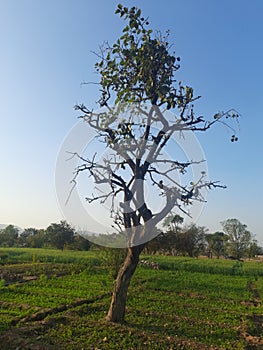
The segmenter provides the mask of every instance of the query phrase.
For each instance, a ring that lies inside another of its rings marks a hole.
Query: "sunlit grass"
[[[259,332],[253,322],[253,315],[263,315],[263,306],[259,303],[255,304],[255,292],[251,288],[252,285],[262,297],[263,289],[262,264],[255,262],[240,262],[212,259],[197,259],[163,256],[143,256],[143,258],[158,262],[161,268],[157,271],[140,265],[136,271],[129,288],[127,306],[127,325],[112,325],[104,321],[110,301],[110,296],[113,286],[113,281],[101,263],[97,252],[79,252],[33,249],[1,249],[0,254],[6,253],[13,264],[0,266],[1,273],[18,277],[17,281],[0,284],[0,331],[20,330],[24,336],[30,339],[33,327],[41,343],[58,346],[66,350],[99,348],[106,349],[203,349],[211,347],[220,347],[226,349],[246,349],[246,341],[242,335],[243,330]],[[23,275],[36,278],[26,282],[19,277]],[[32,316],[37,315],[41,322],[37,323]]]

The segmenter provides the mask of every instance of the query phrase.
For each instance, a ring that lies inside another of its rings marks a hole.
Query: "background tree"
[[[156,237],[148,242],[144,248],[144,252],[147,254],[166,253],[174,255],[176,254],[176,236],[174,232],[169,230],[168,231],[164,231],[158,230],[158,233]]]
[[[228,251],[230,255],[237,259],[244,257],[249,247],[253,241],[253,235],[247,229],[247,225],[243,224],[237,219],[227,219],[221,223],[223,228],[223,230],[228,236]]]
[[[162,232],[161,233],[156,239],[159,244],[159,251],[165,251],[165,252],[170,254],[175,255],[178,253],[178,249],[177,245],[178,241],[178,235],[181,230],[181,226],[184,220],[179,214],[168,214],[170,215],[166,216],[163,222],[162,226],[168,229],[166,231]]]
[[[258,243],[257,240],[253,239],[252,239],[249,245],[246,253],[249,259],[254,258],[258,255],[262,254],[261,253],[261,250],[259,246],[258,247]]]
[[[204,253],[206,245],[206,239],[205,241],[206,233],[207,229],[205,227],[201,227],[194,224],[191,224],[191,225],[184,229],[182,233],[181,231],[177,236],[176,246],[178,251],[182,253],[184,255],[186,254],[191,257],[195,257],[203,253]]]
[[[164,219],[163,226],[168,228],[169,231],[172,231],[176,233],[180,230],[180,224],[181,226],[184,220],[185,219],[178,214],[172,215],[174,214],[170,214]]]
[[[199,180],[181,185],[175,181],[177,172],[184,174],[189,167],[203,160],[189,161],[168,160],[162,155],[162,151],[175,132],[206,131],[215,123],[224,122],[224,118],[235,118],[239,115],[234,111],[216,113],[211,121],[206,121],[203,116],[194,114],[194,102],[201,96],[195,96],[192,88],[176,82],[174,75],[179,68],[180,58],[170,51],[171,46],[168,40],[168,34],[153,33],[152,29],[147,29],[149,24],[148,19],[141,16],[141,10],[134,7],[129,8],[118,5],[116,13],[127,21],[120,38],[111,46],[107,43],[102,46],[98,55],[99,61],[95,66],[100,79],[101,96],[99,102],[101,109],[98,113],[82,104],[75,107],[81,113],[81,117],[91,128],[95,129],[100,138],[108,147],[109,155],[102,160],[98,159],[96,154],[92,157],[75,154],[84,163],[77,167],[73,181],[74,185],[79,174],[87,171],[91,176],[96,186],[101,186],[103,192],[86,197],[89,203],[97,200],[111,203],[111,215],[116,223],[125,229],[127,244],[127,255],[116,279],[111,304],[106,319],[115,322],[124,322],[128,286],[139,262],[139,256],[148,241],[156,235],[155,228],[175,206],[180,211],[187,214],[186,207],[194,200],[203,202],[202,188],[222,187],[216,182],[207,181],[204,173],[200,174]],[[153,206],[153,202],[145,202],[145,189],[146,183],[151,183],[163,200],[162,208],[157,210]],[[172,116],[166,112],[172,108]]]
[[[45,248],[48,246],[48,242],[47,238],[46,231],[45,229],[37,229],[37,232],[34,234],[29,236],[27,239],[29,246],[29,247],[36,248]]]
[[[86,239],[80,235],[79,234],[75,234],[72,241],[71,239],[70,242],[65,245],[66,248],[71,250],[88,251],[91,247],[91,243]]]
[[[48,242],[55,248],[63,250],[65,245],[67,244],[71,244],[73,241],[75,233],[75,230],[65,221],[61,221],[59,224],[55,223],[53,223],[47,227],[46,232]]]
[[[0,245],[3,246],[12,247],[18,244],[17,240],[18,242],[19,229],[13,225],[9,225],[4,228],[5,229],[0,230]]]
[[[38,233],[38,229],[34,228],[27,228],[23,230],[19,237],[18,242],[20,246],[25,247],[30,247],[30,242],[29,238],[32,236],[36,235]]]
[[[258,246],[257,253],[256,255],[263,255],[263,247],[262,246]]]
[[[206,235],[206,240],[208,245],[207,248],[207,252],[209,257],[212,258],[213,254],[218,258],[225,255],[226,241],[227,243],[228,236],[223,233],[225,232],[214,232],[216,233]]]

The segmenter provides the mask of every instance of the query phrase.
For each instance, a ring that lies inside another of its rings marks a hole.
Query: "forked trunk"
[[[139,261],[139,256],[145,245],[143,245],[128,248],[128,252],[125,260],[119,272],[115,282],[115,285],[110,306],[106,319],[107,321],[119,323],[123,323],[125,319],[125,315],[127,295],[128,288],[132,277],[135,271]]]

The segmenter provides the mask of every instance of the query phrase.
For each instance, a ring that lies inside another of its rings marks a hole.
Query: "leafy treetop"
[[[101,76],[102,96],[100,102],[101,106],[105,105],[110,97],[110,92],[114,91],[116,94],[115,104],[121,101],[126,101],[131,103],[138,102],[151,102],[151,104],[160,106],[165,104],[168,109],[177,105],[182,106],[193,97],[193,91],[190,87],[185,88],[181,87],[178,91],[173,87],[174,79],[174,72],[179,69],[180,58],[169,52],[169,45],[168,40],[169,32],[164,36],[160,33],[154,38],[152,29],[146,29],[149,24],[148,19],[141,16],[141,10],[134,7],[129,9],[119,4],[116,13],[128,21],[128,25],[123,28],[123,34],[111,48],[106,44],[101,53],[101,61],[96,64],[96,70]]]
[[[193,131],[205,131],[214,124],[220,122],[234,130],[231,141],[237,141],[235,130],[228,125],[224,118],[238,118],[238,113],[234,110],[216,113],[211,120],[205,120],[203,116],[198,116],[194,111],[194,103],[200,96],[195,97],[192,86],[183,86],[181,82],[177,84],[174,76],[179,67],[180,58],[170,51],[170,45],[168,41],[169,34],[153,33],[152,29],[148,29],[148,18],[144,18],[141,14],[141,10],[135,7],[128,8],[118,4],[116,11],[127,23],[119,39],[112,45],[105,43],[98,54],[100,59],[95,66],[100,78],[101,95],[99,103],[102,108],[97,113],[82,104],[74,107],[84,113],[80,117],[96,131],[112,152],[110,156],[99,162],[95,154],[92,160],[77,155],[84,162],[76,170],[76,174],[73,180],[73,184],[81,171],[88,171],[98,185],[109,185],[109,192],[91,196],[86,199],[90,202],[97,200],[104,202],[112,197],[115,201],[119,193],[124,194],[124,202],[119,204],[124,211],[124,221],[120,221],[126,228],[132,225],[136,227],[141,224],[141,218],[145,222],[152,218],[153,226],[162,220],[175,206],[185,213],[182,207],[191,203],[191,199],[203,201],[201,190],[206,187],[225,187],[205,180],[206,174],[201,173],[199,180],[188,185],[179,185],[173,172],[185,173],[187,168],[192,165],[200,163],[204,160],[182,162],[164,159],[162,151],[164,147],[176,132]],[[144,195],[144,182],[139,183],[137,179],[150,181],[167,200],[167,206],[158,214],[153,215],[148,209],[146,216],[146,205]],[[174,112],[167,116],[166,111],[170,109]],[[121,172],[128,168],[129,173]],[[115,205],[111,204],[112,213]],[[127,206],[126,210],[122,205]]]

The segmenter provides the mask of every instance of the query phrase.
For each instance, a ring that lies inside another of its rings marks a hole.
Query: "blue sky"
[[[13,223],[22,227],[44,227],[63,218],[57,204],[54,176],[57,155],[64,138],[77,121],[77,114],[73,109],[74,104],[83,102],[92,108],[99,96],[95,85],[80,85],[84,81],[97,81],[93,66],[97,58],[92,54],[105,39],[112,43],[120,34],[124,23],[114,13],[118,1],[99,0],[95,1],[67,0],[10,0],[0,2],[0,42],[1,46],[0,67],[0,157],[1,164],[0,179],[0,223]],[[225,190],[215,190],[209,193],[208,202],[197,224],[207,226],[212,232],[221,228],[220,221],[234,217],[245,223],[263,245],[262,214],[262,202],[263,198],[262,179],[263,164],[262,159],[262,113],[263,49],[262,42],[263,24],[262,20],[263,4],[261,0],[244,1],[240,0],[189,0],[185,1],[169,0],[158,1],[140,0],[131,2],[123,1],[123,5],[137,5],[150,20],[151,27],[162,30],[170,29],[172,41],[177,55],[181,57],[181,68],[177,75],[178,79],[192,86],[197,94],[203,96],[196,105],[197,111],[206,116],[211,116],[220,110],[226,110],[233,107],[241,113],[238,143],[230,143],[231,133],[221,125],[206,133],[197,135],[207,158],[210,179],[221,181],[229,187]]]

